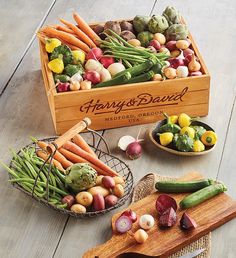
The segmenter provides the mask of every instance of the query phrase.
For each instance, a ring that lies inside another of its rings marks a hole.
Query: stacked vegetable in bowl
[[[58,25],[42,28],[38,34],[40,39],[45,42],[50,61],[48,65],[54,74],[56,86],[58,92],[73,91],[132,83],[146,82],[151,80],[160,81],[167,79],[184,78],[190,76],[197,76],[202,75],[201,69],[201,65],[197,58],[191,45],[191,41],[188,37],[189,32],[186,25],[182,23],[181,17],[178,11],[173,7],[167,7],[164,11],[162,15],[144,16],[139,15],[135,16],[133,20],[127,21],[108,21],[103,25],[101,24],[90,26],[77,14],[73,15],[77,25],[61,19],[60,20],[65,26]]]

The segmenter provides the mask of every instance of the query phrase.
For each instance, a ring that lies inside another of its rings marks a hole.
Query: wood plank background
[[[137,14],[161,13],[167,5],[174,5],[179,9],[185,19],[211,74],[210,114],[204,120],[215,128],[219,136],[219,141],[215,151],[206,156],[198,157],[178,157],[168,154],[156,149],[147,138],[144,144],[144,154],[140,159],[133,161],[127,160],[125,156],[117,150],[117,142],[120,136],[127,134],[136,136],[140,126],[108,130],[102,132],[107,140],[113,153],[127,162],[132,170],[136,181],[149,172],[157,172],[164,175],[179,176],[189,171],[199,171],[207,177],[217,178],[225,182],[228,187],[228,193],[236,199],[235,177],[236,161],[233,148],[236,144],[235,130],[236,124],[236,73],[234,73],[236,32],[236,2],[228,0],[217,1],[209,0],[190,1],[184,0],[168,0],[164,1],[156,0],[121,0],[117,1],[107,0],[71,0],[29,1],[1,0],[0,16],[1,18],[0,33],[0,140],[1,144],[0,159],[8,163],[11,157],[7,151],[8,147],[18,149],[27,144],[31,135],[39,138],[43,138],[54,135],[54,131],[47,101],[44,91],[39,59],[39,48],[34,33],[43,24],[57,23],[59,16],[72,21],[72,13],[75,9],[89,22],[133,17]],[[0,257],[62,257],[81,257],[86,250],[109,239],[111,235],[110,224],[111,217],[114,212],[95,219],[78,220],[62,215],[39,204],[35,201],[14,189],[6,182],[8,178],[6,172],[0,169],[0,204],[2,208],[0,212]],[[235,258],[236,249],[236,221],[232,221],[213,232],[212,237],[212,258],[219,257]],[[146,138],[146,130],[154,125],[144,125],[142,129],[142,137]],[[101,148],[105,147],[97,142]]]

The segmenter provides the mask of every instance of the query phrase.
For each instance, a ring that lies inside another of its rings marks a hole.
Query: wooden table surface
[[[149,141],[145,141],[143,155],[139,160],[129,161],[116,148],[118,137],[128,134],[136,136],[140,126],[106,130],[102,132],[109,143],[112,152],[128,163],[133,172],[136,181],[149,172],[157,172],[163,175],[178,176],[190,171],[199,171],[207,177],[217,178],[225,182],[228,187],[228,193],[236,200],[236,161],[233,149],[236,144],[235,130],[236,126],[236,74],[235,70],[236,14],[236,2],[228,0],[217,1],[209,0],[188,1],[184,0],[173,1],[147,0],[121,0],[117,1],[107,0],[41,0],[37,1],[15,0],[0,0],[1,5],[0,12],[1,21],[0,30],[0,98],[0,159],[6,162],[10,161],[9,147],[18,149],[30,142],[28,137],[32,135],[38,138],[44,138],[55,134],[44,89],[40,67],[38,43],[34,32],[43,25],[56,23],[60,17],[72,20],[71,14],[76,9],[88,22],[127,18],[133,17],[137,14],[147,15],[153,13],[160,13],[168,5],[174,5],[179,9],[186,20],[211,74],[210,113],[203,120],[210,124],[217,131],[219,138],[218,144],[215,151],[206,156],[198,157],[180,157],[165,153],[156,149]],[[26,258],[43,257],[81,257],[86,250],[109,239],[111,235],[110,224],[112,213],[93,219],[80,220],[68,217],[41,205],[12,187],[7,181],[8,177],[6,172],[1,167],[0,172],[0,257],[22,257]],[[236,219],[212,232],[212,258],[234,258],[236,253]],[[145,130],[153,125],[144,125],[141,133],[145,135]]]

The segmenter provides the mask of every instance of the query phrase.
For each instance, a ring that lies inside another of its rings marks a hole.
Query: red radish
[[[180,227],[185,230],[196,228],[197,226],[196,222],[185,212],[184,212],[181,218],[180,223]]]
[[[159,221],[160,226],[165,227],[169,227],[173,226],[176,222],[177,218],[175,210],[171,207],[169,208],[160,216]]]
[[[130,218],[126,216],[120,216],[116,221],[115,223],[115,227],[117,231],[117,232],[122,233],[124,233],[128,231],[132,228],[132,222]]]
[[[168,60],[170,64],[170,67],[177,69],[179,65],[180,66],[184,66],[185,64],[183,59],[179,58],[172,58]]]
[[[138,158],[140,157],[142,153],[142,149],[141,144],[137,141],[130,143],[127,148],[126,150],[126,154],[129,158],[133,160]]]
[[[188,49],[183,50],[183,53],[184,57],[185,57],[190,54],[192,55],[194,52],[192,49],[186,48]]]
[[[59,92],[65,92],[70,90],[70,84],[68,83],[64,83],[60,82],[56,84],[57,90]]]
[[[176,49],[177,48],[176,45],[176,41],[170,41],[168,42],[167,42],[165,46],[168,50],[172,51]]]
[[[149,43],[149,46],[151,46],[155,48],[155,50],[158,50],[156,51],[160,50],[161,46],[162,45],[158,42],[160,41],[158,41],[154,39],[155,40],[151,40]]]
[[[121,216],[126,216],[130,218],[132,222],[133,223],[137,221],[137,215],[134,211],[130,209],[131,210],[127,210],[122,213]]]
[[[129,144],[136,141],[134,137],[128,135],[124,135],[126,136],[123,136],[119,139],[118,144],[118,146],[121,150],[126,151],[127,148]]]
[[[191,71],[190,76],[198,76],[202,75],[202,72],[198,71],[194,72],[192,72]]]
[[[154,53],[156,53],[157,52],[155,48],[152,46],[148,46],[147,50],[148,49],[150,50]]]
[[[89,59],[101,60],[99,59],[102,57],[103,53],[101,49],[97,47],[96,48],[92,48],[86,56],[87,61]]]
[[[175,212],[177,209],[177,204],[175,200],[175,199],[170,196],[166,194],[160,194],[157,199],[156,202],[156,209],[158,213],[158,216],[160,216],[168,209],[172,207],[174,210]]]
[[[103,68],[108,68],[111,64],[115,63],[115,59],[112,57],[110,57],[102,56],[99,61],[100,61],[100,63],[105,67]]]
[[[96,71],[86,71],[84,75],[84,79],[92,82],[92,84],[96,84],[100,82],[101,81],[100,74]]]

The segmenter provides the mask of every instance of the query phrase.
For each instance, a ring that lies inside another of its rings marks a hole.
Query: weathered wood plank
[[[134,17],[137,14],[149,14],[153,6],[154,0],[145,1],[139,0],[126,1],[124,0],[118,1],[104,0],[92,1],[83,2],[83,5],[78,1],[67,4],[63,1],[58,1],[48,18],[48,23],[53,23],[57,22],[57,17],[63,17],[72,21],[71,13],[75,10],[85,18],[89,22],[110,20]],[[80,221],[73,218],[70,218],[62,237],[60,243],[54,257],[82,257],[82,254],[88,249],[103,242],[111,236],[110,227],[110,219],[113,213],[110,213],[94,219]]]
[[[43,20],[52,6],[56,0],[45,1],[47,0],[35,1],[20,0],[22,1],[13,0],[9,1],[5,0],[1,1],[0,15],[1,19],[0,34],[0,43],[1,47],[0,52],[0,94],[10,78],[14,72],[25,53],[25,52],[31,44],[34,37],[34,33],[40,25],[42,20]]]

